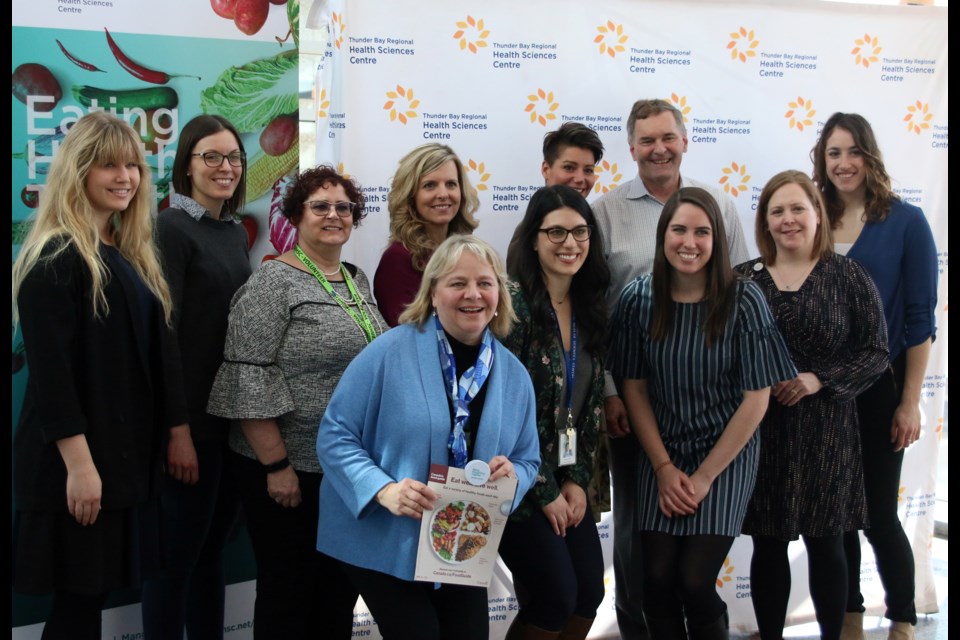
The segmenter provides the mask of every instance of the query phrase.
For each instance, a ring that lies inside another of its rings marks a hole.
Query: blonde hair
[[[458,234],[449,237],[437,247],[426,266],[420,287],[413,301],[399,317],[399,322],[416,324],[421,328],[433,312],[432,297],[438,282],[455,269],[464,251],[469,251],[489,264],[496,276],[498,288],[498,301],[495,315],[489,324],[490,329],[499,340],[508,336],[517,318],[513,309],[511,297],[507,288],[507,280],[506,271],[502,260],[495,250],[486,242],[472,235]]]
[[[426,227],[416,208],[415,199],[422,177],[438,169],[451,159],[456,164],[461,195],[459,210],[449,224],[448,235],[472,233],[478,225],[473,215],[479,207],[479,199],[467,176],[466,170],[455,152],[448,146],[436,143],[430,143],[417,147],[402,158],[393,179],[388,197],[388,207],[390,214],[390,242],[400,242],[411,254],[412,267],[420,272],[436,247],[427,233]]]
[[[41,195],[38,210],[16,260],[12,271],[14,322],[19,320],[16,303],[19,290],[26,276],[37,264],[48,244],[55,249],[42,260],[51,260],[72,245],[90,272],[92,311],[94,318],[109,314],[104,288],[110,274],[99,252],[101,240],[95,221],[95,213],[86,191],[87,178],[91,170],[108,162],[123,163],[135,161],[140,171],[140,184],[127,209],[115,213],[110,223],[111,240],[162,305],[167,325],[171,323],[172,305],[170,293],[156,254],[153,237],[151,170],[146,163],[138,136],[127,123],[104,112],[93,112],[82,117],[70,128],[51,165],[45,188]]]

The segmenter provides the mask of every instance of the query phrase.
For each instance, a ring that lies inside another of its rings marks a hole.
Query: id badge
[[[576,444],[577,435],[575,429],[571,428],[566,428],[559,431],[559,466],[562,467],[576,464],[577,460],[577,442]]]

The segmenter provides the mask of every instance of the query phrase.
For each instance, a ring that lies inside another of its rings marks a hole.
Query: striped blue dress
[[[736,312],[721,338],[707,348],[702,326],[707,310],[705,303],[676,303],[672,330],[663,341],[653,341],[649,334],[653,308],[652,275],[644,275],[623,289],[611,328],[610,369],[618,379],[647,379],[651,404],[665,446],[675,466],[690,476],[708,455],[742,401],[744,391],[762,389],[798,375],[760,289],[751,281],[738,281]],[[718,477],[694,515],[666,518],[658,507],[658,485],[648,457],[641,455],[639,479],[639,529],[678,535],[739,535],[757,473],[759,431]]]

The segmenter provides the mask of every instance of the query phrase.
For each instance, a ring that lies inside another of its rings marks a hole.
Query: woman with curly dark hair
[[[510,291],[518,322],[504,343],[528,369],[534,385],[541,460],[537,481],[509,520],[499,549],[516,582],[527,592],[507,636],[508,640],[557,637],[562,631],[564,640],[585,639],[604,594],[602,553],[588,489],[595,480],[595,464],[600,444],[607,317],[606,297],[610,279],[600,236],[593,233],[596,224],[590,207],[578,191],[562,184],[539,189],[532,197],[516,233],[510,257]]]
[[[208,408],[210,413],[239,421],[229,435],[236,478],[258,567],[254,636],[259,639],[312,637],[321,628],[329,638],[350,638],[356,593],[333,560],[316,551],[319,490],[323,475],[315,451],[318,428],[329,400],[347,364],[382,331],[384,323],[373,302],[365,273],[340,259],[341,249],[364,216],[364,199],[358,185],[326,165],[304,171],[290,184],[283,202],[283,214],[298,231],[298,244],[290,251],[263,265],[233,297],[223,363],[215,380]]]

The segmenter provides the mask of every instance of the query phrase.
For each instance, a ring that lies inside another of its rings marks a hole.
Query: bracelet
[[[673,464],[671,460],[667,459],[666,461],[662,462],[655,467],[654,470],[654,475],[658,474],[660,470],[661,470],[667,466]]]
[[[290,463],[289,458],[286,456],[281,459],[272,463],[262,465],[265,473],[269,474],[283,470],[289,467]]]

